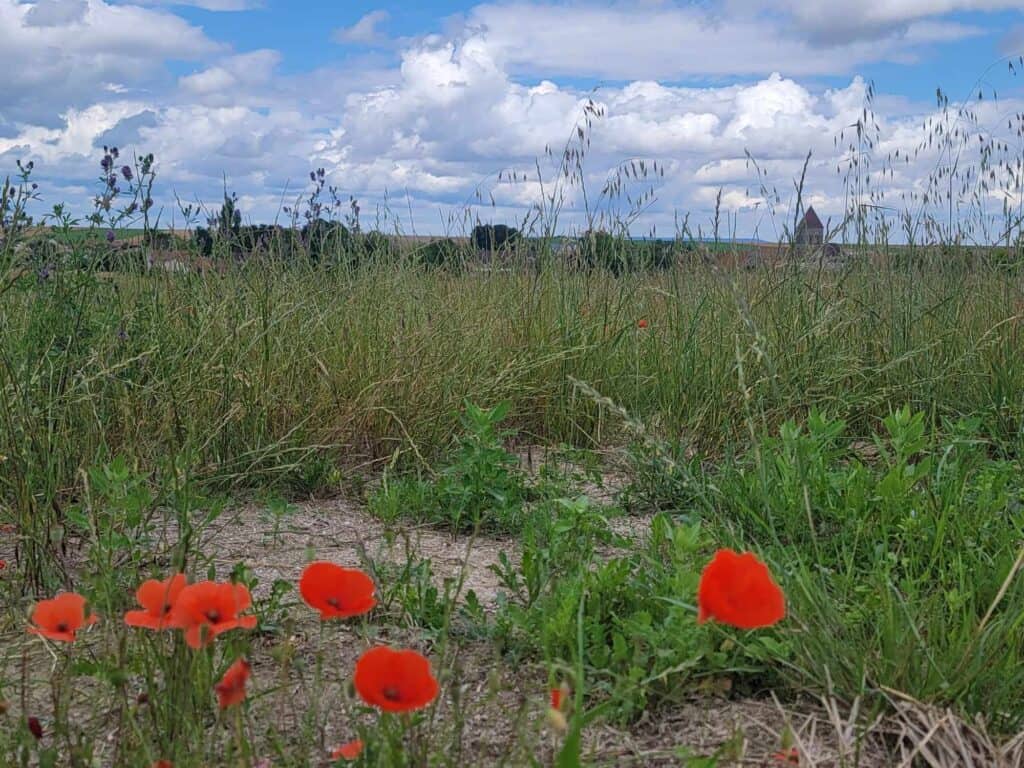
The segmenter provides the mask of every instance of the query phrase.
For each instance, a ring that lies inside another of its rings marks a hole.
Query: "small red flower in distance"
[[[772,756],[774,761],[788,765],[800,765],[799,753],[796,747],[793,747],[788,750],[777,752]]]
[[[557,710],[561,710],[563,701],[562,691],[561,688],[553,688],[551,691],[551,708]]]
[[[411,650],[396,651],[384,646],[379,646],[364,652],[355,665],[354,684],[357,692],[366,703],[389,712],[405,712],[420,709],[430,704],[438,696],[439,686],[431,671],[429,662],[423,655]]]
[[[169,760],[161,759],[152,764],[151,768],[173,768],[173,764]]]
[[[330,758],[335,761],[342,759],[349,761],[355,760],[362,752],[364,745],[361,739],[355,739],[337,747],[331,752]]]
[[[237,628],[252,629],[257,625],[257,617],[238,615],[252,605],[251,595],[245,585],[205,581],[185,586],[178,595],[170,615],[170,626],[184,630],[186,643],[193,648],[200,648],[204,643],[208,644],[220,634]]]
[[[638,328],[642,329],[646,329],[648,326],[648,322],[644,319],[640,319],[638,322]]]
[[[7,564],[6,560],[0,559],[0,570],[2,570],[6,569],[7,565]]]
[[[375,586],[369,576],[360,570],[348,569],[329,562],[313,562],[303,571],[299,584],[300,593],[304,601],[311,607],[320,612],[321,620],[352,617],[367,613],[377,604],[374,595]]]
[[[86,598],[76,593],[61,593],[51,599],[38,602],[33,610],[31,618],[33,626],[29,627],[28,632],[58,641],[73,642],[76,638],[77,631],[83,627],[92,625],[98,620],[95,614],[86,614]]]
[[[43,736],[43,728],[38,718],[33,716],[27,719],[27,726],[29,731],[36,740],[41,740]]]
[[[146,581],[136,590],[136,600],[144,609],[125,612],[124,620],[127,625],[155,630],[170,628],[169,616],[178,597],[187,584],[186,577],[182,574],[177,574],[164,581],[152,579]]]
[[[771,626],[785,617],[785,601],[783,593],[773,579],[766,565],[750,552],[739,554],[730,549],[720,549],[702,573],[698,590],[698,620],[701,624],[710,619],[742,629],[752,629]]]
[[[219,707],[223,709],[239,704],[245,699],[246,695],[245,685],[250,675],[251,665],[244,659],[239,659],[230,666],[221,679],[214,687],[219,700]]]

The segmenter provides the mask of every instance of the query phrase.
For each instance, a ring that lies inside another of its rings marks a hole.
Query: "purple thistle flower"
[[[117,336],[118,340],[123,342],[128,339],[128,335],[125,329],[122,327],[117,331]]]
[[[101,167],[105,172],[109,173],[113,165],[113,158],[109,154],[105,154],[101,161]]]
[[[115,240],[115,232],[112,230],[108,230],[106,233],[106,239],[108,243],[113,243]]]
[[[129,182],[132,180],[133,176],[132,169],[127,164],[121,168],[121,172],[125,180]]]

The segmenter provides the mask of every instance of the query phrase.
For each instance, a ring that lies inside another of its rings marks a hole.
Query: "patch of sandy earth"
[[[463,594],[473,589],[484,606],[493,605],[499,588],[499,579],[488,567],[499,562],[499,554],[504,551],[514,563],[518,558],[513,541],[479,537],[472,541],[466,537],[456,537],[430,527],[386,526],[355,503],[344,499],[295,504],[295,511],[283,520],[277,533],[264,508],[249,505],[226,513],[206,533],[204,551],[212,553],[219,572],[226,572],[238,562],[244,562],[259,579],[258,594],[268,588],[276,578],[296,583],[305,565],[311,558],[327,560],[350,567],[364,566],[367,560],[403,565],[407,559],[407,550],[431,562],[434,575],[440,580],[459,577],[465,568]]]

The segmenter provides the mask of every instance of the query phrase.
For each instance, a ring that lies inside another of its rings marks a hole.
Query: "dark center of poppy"
[[[340,601],[337,597],[333,596],[327,599],[326,602],[329,606],[336,609],[340,609],[341,605]]]
[[[220,612],[215,609],[211,609],[204,614],[208,621],[212,623],[217,623],[220,618]]]
[[[165,603],[162,608],[162,611],[164,615],[168,614],[172,611],[172,606],[169,604]]]
[[[67,622],[59,622],[56,627],[57,632],[64,633],[68,632],[69,628]]]
[[[387,686],[382,689],[382,694],[386,700],[393,702],[401,701],[401,695],[399,690],[393,686]]]

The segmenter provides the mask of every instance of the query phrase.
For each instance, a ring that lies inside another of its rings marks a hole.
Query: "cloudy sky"
[[[86,213],[96,192],[103,144],[157,156],[157,203],[165,223],[182,224],[174,198],[215,205],[226,183],[251,221],[270,221],[309,187],[309,170],[322,167],[342,198],[358,197],[365,229],[376,225],[427,234],[462,228],[465,218],[520,223],[543,198],[557,189],[564,226],[581,226],[587,209],[622,219],[635,211],[634,232],[670,235],[682,220],[706,233],[718,198],[723,228],[774,240],[793,208],[794,180],[811,152],[804,195],[826,219],[841,219],[854,182],[845,182],[858,120],[871,116],[858,155],[872,174],[880,211],[919,205],[930,174],[944,162],[939,142],[928,145],[928,132],[938,121],[972,134],[960,163],[969,166],[987,140],[1006,142],[1003,152],[1020,156],[1022,147],[1013,115],[1024,110],[1019,54],[1024,53],[1024,0],[868,0],[833,4],[815,0],[697,0],[442,2],[231,0],[0,0],[0,44],[9,72],[0,91],[0,172],[14,172],[17,160],[34,160],[42,200],[36,213],[61,200]],[[584,150],[581,184],[558,173],[565,147]],[[948,95],[951,110],[971,104],[970,124],[937,108],[936,88]],[[658,169],[645,180],[615,174],[639,160]],[[982,202],[996,212],[1006,194],[989,188]],[[618,177],[617,195],[600,193]],[[589,100],[599,114],[586,121]]]

